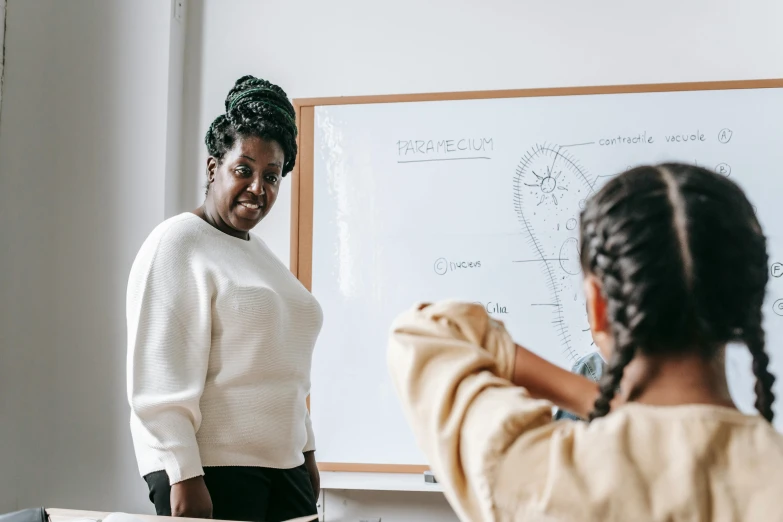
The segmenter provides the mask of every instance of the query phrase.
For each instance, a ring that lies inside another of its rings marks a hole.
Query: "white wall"
[[[125,291],[129,269],[138,247],[153,227],[163,219],[168,126],[170,23],[169,0],[9,0],[7,6],[6,69],[0,126],[0,253],[0,330],[2,337],[2,361],[0,365],[1,443],[0,462],[0,511],[39,505],[87,509],[150,510],[145,485],[137,473],[130,440],[125,385]]]
[[[254,0],[191,0],[191,11],[200,12],[188,50],[192,55],[186,70],[194,90],[185,94],[190,113],[184,154],[192,163],[186,172],[198,172],[198,191],[185,187],[192,195],[191,207],[201,200],[201,168],[206,154],[200,138],[210,121],[222,111],[223,99],[236,78],[249,72],[279,83],[292,98],[517,88],[783,77],[783,33],[779,29],[783,6],[779,0],[662,0],[654,2],[629,2],[624,0],[536,2],[505,0],[398,0],[394,1],[336,0],[326,2],[315,0],[264,1]],[[287,259],[289,239],[289,199],[284,199],[260,230],[272,247]]]
[[[212,119],[221,112],[224,97],[235,79],[249,72],[280,84],[293,97],[308,97],[563,86],[746,79],[783,77],[783,32],[778,29],[783,16],[783,3],[778,0],[663,0],[652,2],[562,0],[557,2],[524,2],[509,0],[404,0],[388,1],[344,0],[324,1],[192,0],[186,66],[186,98],[187,114],[183,150],[187,174],[182,184],[194,207],[201,199],[202,171],[206,154],[200,138]],[[327,520],[357,520],[361,517],[383,517],[383,521],[426,521],[454,519],[442,499],[411,494],[352,493],[326,495]],[[259,231],[279,256],[288,259],[290,200],[284,197]],[[394,505],[399,501],[418,508],[412,511]]]

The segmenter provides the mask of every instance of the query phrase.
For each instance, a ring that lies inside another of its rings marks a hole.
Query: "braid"
[[[606,240],[597,231],[594,222],[584,226],[590,238],[587,242],[590,262],[591,272],[597,275],[602,281],[602,291],[607,303],[607,315],[612,327],[614,342],[614,349],[604,374],[599,383],[599,395],[595,402],[594,409],[589,415],[590,421],[606,415],[610,409],[611,402],[620,386],[625,368],[633,359],[636,353],[636,348],[631,324],[638,325],[643,322],[643,314],[638,306],[630,305],[641,294],[637,292],[627,292],[633,288],[621,280],[625,277],[619,270],[614,256],[605,250]],[[629,311],[635,315],[629,318]],[[610,246],[614,242],[608,241]]]
[[[765,350],[765,334],[761,324],[761,318],[760,316],[753,326],[745,330],[744,335],[744,340],[753,358],[752,368],[756,379],[755,389],[756,397],[755,407],[758,411],[767,421],[772,422],[774,415],[772,407],[775,397],[772,388],[775,381],[774,375],[768,371],[769,358]]]
[[[232,147],[235,136],[231,131],[231,123],[225,114],[221,114],[213,121],[208,130],[205,139],[208,151],[216,151],[227,150]]]
[[[285,92],[278,86],[252,76],[244,76],[236,81],[225,100],[226,113],[218,116],[207,131],[205,142],[209,154],[220,162],[227,151],[233,147],[237,138],[253,136],[278,142],[283,150],[285,160],[282,173],[283,177],[294,168],[297,152],[297,129],[295,121],[295,111]]]
[[[594,409],[589,415],[589,421],[605,416],[610,410],[611,402],[620,386],[625,368],[633,359],[636,351],[634,345],[629,341],[631,337],[628,331],[618,328],[615,322],[614,334],[615,340],[615,347],[605,373],[602,377],[599,383],[599,395],[594,404]],[[624,337],[626,340],[625,344],[619,339]]]

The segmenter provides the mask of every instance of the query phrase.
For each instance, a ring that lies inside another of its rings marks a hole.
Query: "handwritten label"
[[[665,138],[667,142],[680,143],[691,142],[695,142],[697,141],[702,142],[706,141],[705,135],[698,130],[693,133],[667,135]]]
[[[507,307],[497,302],[490,301],[486,303],[476,301],[474,304],[482,306],[486,310],[488,314],[501,315],[505,315],[509,314]]]
[[[616,137],[599,139],[599,145],[603,146],[622,145],[649,144],[655,143],[653,136],[649,136],[645,130],[644,132],[631,136],[625,136],[619,135]]]
[[[727,177],[730,177],[731,173],[731,167],[728,163],[723,162],[716,165],[715,169],[714,169],[716,173],[721,174]]]
[[[436,274],[441,275],[445,275],[450,272],[454,272],[462,270],[478,269],[481,268],[481,261],[449,261],[444,258],[440,258],[435,261],[433,268]]]
[[[645,131],[628,135],[620,134],[616,136],[605,137],[598,140],[598,145],[603,147],[610,146],[639,145],[655,144],[657,137]],[[693,131],[669,133],[665,133],[663,136],[666,143],[674,144],[697,143],[705,142],[709,141],[709,136],[699,129]],[[718,141],[725,144],[729,142],[733,134],[730,129],[722,129],[717,136]],[[589,144],[593,144],[596,142],[590,142]]]
[[[726,144],[730,142],[732,138],[733,134],[732,130],[728,128],[725,128],[720,131],[718,135],[718,139],[722,144]]]
[[[433,155],[431,156],[446,155],[454,153],[479,152],[485,152],[494,150],[494,142],[492,138],[465,138],[434,140],[397,140],[398,156],[403,157]]]

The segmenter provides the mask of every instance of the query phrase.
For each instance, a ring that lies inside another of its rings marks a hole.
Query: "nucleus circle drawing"
[[[579,240],[573,237],[569,237],[561,246],[558,257],[560,266],[563,271],[570,275],[579,275],[581,271]]]
[[[526,235],[533,259],[545,276],[553,315],[552,322],[566,356],[574,362],[583,355],[595,350],[587,326],[586,309],[581,290],[582,282],[578,223],[577,219],[586,199],[592,194],[597,178],[591,176],[567,150],[557,145],[545,144],[534,146],[524,154],[517,167],[514,178],[514,204],[516,213]]]

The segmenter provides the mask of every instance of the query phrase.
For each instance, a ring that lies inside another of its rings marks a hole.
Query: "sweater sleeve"
[[[306,444],[303,450],[303,453],[311,452],[316,450],[315,437],[309,412],[306,412],[305,422],[305,426],[307,435],[307,439]]]
[[[128,350],[128,395],[131,408],[133,433],[142,445],[156,452],[172,484],[204,474],[196,438],[201,421],[199,402],[204,389],[211,342],[211,293],[206,271],[200,268],[188,239],[164,234],[156,240],[151,237],[141,249],[133,266],[129,280],[127,299]]]
[[[443,485],[446,496],[462,520],[496,521],[492,492],[496,474],[509,448],[522,434],[551,422],[551,403],[532,399],[524,389],[511,384],[517,347],[500,322],[491,319],[482,306],[454,303],[441,303],[434,305],[422,305],[398,318],[392,328],[388,360],[393,382],[401,399],[404,411],[439,483]]]

